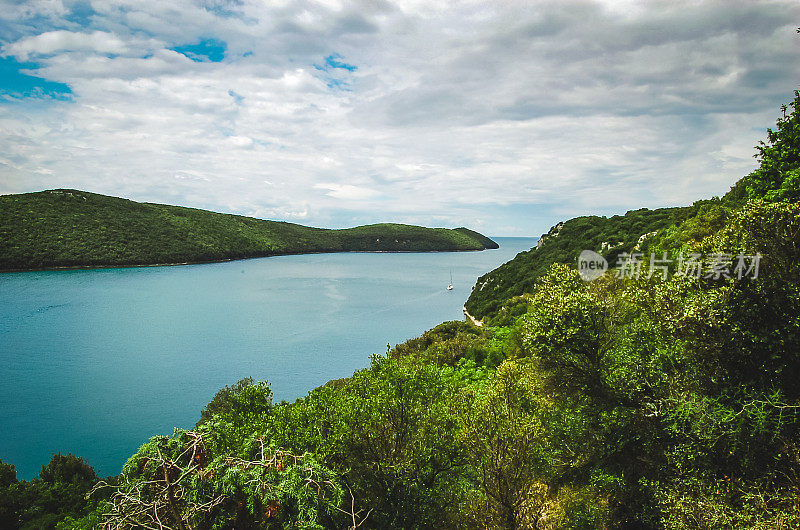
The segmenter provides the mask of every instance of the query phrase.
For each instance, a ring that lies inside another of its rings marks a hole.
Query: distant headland
[[[0,271],[70,268],[91,268],[199,263],[290,254],[361,251],[366,252],[416,252],[480,250],[499,247],[492,239],[466,228],[448,229],[389,223],[374,224],[345,229],[320,229],[296,224],[163,204],[147,203],[71,189],[56,189],[39,192],[0,196]]]

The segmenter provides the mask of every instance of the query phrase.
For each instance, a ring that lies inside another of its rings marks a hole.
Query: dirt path
[[[468,313],[468,312],[465,306],[462,309],[465,316],[465,317],[478,327],[483,327],[483,323],[482,321],[477,319]]]

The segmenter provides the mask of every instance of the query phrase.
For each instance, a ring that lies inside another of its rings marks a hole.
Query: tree
[[[315,456],[307,453],[299,455],[274,447],[264,436],[252,435],[234,452],[215,453],[214,429],[211,421],[196,431],[176,431],[172,437],[155,437],[128,460],[124,467],[121,483],[117,486],[100,485],[111,490],[110,507],[101,527],[105,529],[130,528],[172,528],[186,530],[193,528],[286,528],[321,529],[320,519],[337,509],[342,500],[342,492],[335,474],[318,463]]]
[[[767,142],[761,141],[757,147],[757,155],[760,165],[754,172],[744,178],[747,199],[765,199],[769,201],[786,200],[796,201],[800,199],[800,91],[795,91],[794,100],[787,105],[782,106],[782,116],[777,120],[776,129],[767,129]],[[737,190],[738,186],[733,190],[733,195],[743,195]]]
[[[217,435],[216,442],[221,445],[218,451],[231,451],[242,446],[247,437],[256,432],[263,432],[266,428],[273,409],[273,396],[269,383],[265,381],[256,383],[252,378],[245,378],[232,385],[219,390],[201,413],[201,417],[196,426],[198,428],[213,422]]]
[[[43,466],[38,476],[29,482],[17,480],[14,466],[0,462],[0,525],[5,528],[38,529],[53,529],[58,522],[67,517],[82,518],[96,507],[97,499],[87,500],[86,496],[98,480],[94,470],[81,458],[71,455],[54,454],[48,464]]]
[[[541,408],[546,406],[536,393],[535,373],[531,366],[507,360],[499,366],[486,385],[475,385],[461,395],[460,438],[475,472],[481,500],[470,507],[470,514],[477,522],[489,527],[509,529],[536,528],[550,506],[550,490],[547,483],[552,474],[548,433],[542,420]]]

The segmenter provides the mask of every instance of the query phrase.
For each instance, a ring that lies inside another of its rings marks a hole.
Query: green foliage
[[[402,344],[397,345],[391,353],[394,357],[413,356],[423,362],[428,362],[441,366],[447,365],[456,366],[461,359],[468,359],[479,365],[484,365],[488,352],[488,334],[470,323],[462,321],[451,321],[440,324],[419,337],[411,339]]]
[[[650,484],[661,506],[665,528],[679,528],[702,525],[709,528],[766,528],[795,527],[800,521],[800,513],[796,501],[799,486],[800,454],[796,443],[798,428],[798,406],[784,403],[779,392],[761,396],[751,393],[738,397],[711,397],[688,394],[676,396],[670,404],[666,417],[670,434],[677,441],[666,454],[675,473],[664,477],[661,483]]]
[[[476,240],[486,249],[496,249],[500,247],[496,242],[485,236],[479,233],[464,227],[454,229],[454,231],[459,232],[467,236]]]
[[[541,246],[519,254],[512,260],[479,278],[465,305],[468,311],[477,318],[492,317],[515,297],[532,292],[538,280],[553,263],[569,264],[574,266],[582,249],[595,250],[605,257],[613,267],[619,253],[632,251],[642,237],[679,222],[691,214],[691,208],[663,208],[655,210],[642,209],[627,212],[624,216],[602,217],[594,216],[578,217],[557,225],[542,237]]]
[[[485,248],[497,248],[497,244],[485,237],[466,228],[448,229],[385,223],[340,230],[329,230],[181,207],[138,202],[74,190],[50,190],[36,193],[0,196],[0,270],[19,270],[56,267],[117,266],[197,262],[313,252],[481,250]]]
[[[527,299],[529,311],[518,322],[526,352],[541,370],[542,388],[552,396],[555,405],[578,414],[588,409],[598,420],[585,419],[598,444],[587,444],[570,485],[581,487],[580,477],[602,476],[618,477],[610,482],[608,519],[615,525],[641,524],[650,527],[770,527],[796,524],[797,465],[796,441],[800,433],[798,410],[800,362],[798,345],[800,286],[798,240],[800,213],[796,204],[753,202],[727,213],[721,227],[694,244],[697,251],[762,254],[758,279],[703,281],[673,278],[668,281],[619,280],[609,277],[589,283],[581,281],[574,270],[554,264]]]
[[[257,432],[263,432],[269,422],[273,406],[273,397],[268,382],[256,382],[251,378],[245,378],[233,385],[224,388],[217,392],[211,401],[201,413],[201,417],[196,426],[198,428],[206,424],[215,434],[214,439],[214,452],[220,452],[229,451],[242,446],[246,438]]]
[[[84,517],[76,518],[72,516],[67,516],[55,526],[55,530],[95,530],[101,526],[103,522],[103,514],[108,513],[112,506],[105,501],[101,501],[96,508]]]
[[[464,384],[463,378],[456,377],[452,368],[417,363],[408,358],[375,357],[369,369],[358,372],[340,388],[325,387],[313,392],[303,401],[278,407],[272,433],[279,444],[297,451],[311,451],[324,456],[323,463],[338,472],[354,496],[357,507],[369,515],[369,526],[384,528],[425,528],[450,527],[464,498],[460,471],[466,462],[456,443],[457,420],[452,409],[453,393]]]
[[[460,417],[460,442],[477,476],[479,489],[465,516],[485,527],[502,528],[536,528],[546,512],[549,494],[548,480],[553,473],[553,448],[547,446],[551,439],[547,435],[544,409],[548,406],[538,398],[536,391],[536,372],[527,366],[510,361],[500,365],[492,375],[487,385],[472,386],[459,396],[462,406]]]
[[[93,470],[82,458],[71,455],[54,454],[50,462],[42,468],[38,476],[30,482],[17,480],[14,466],[0,462],[0,526],[7,528],[34,529],[52,529],[67,517],[72,520],[86,516],[96,507],[98,498],[91,498],[87,504],[86,496],[98,479]]]
[[[321,528],[320,518],[333,512],[341,501],[342,492],[333,473],[319,464],[312,454],[296,455],[270,445],[264,437],[250,436],[235,452],[217,453],[211,449],[220,445],[214,441],[215,432],[205,426],[198,431],[176,431],[172,437],[155,437],[128,460],[123,469],[122,480],[118,486],[105,486],[112,491],[109,514],[103,518],[102,528],[152,527],[233,529],[238,528]]]
[[[15,466],[10,464],[5,463],[0,460],[0,487],[6,488],[18,482],[16,477],[16,473]]]
[[[516,296],[508,300],[501,306],[499,310],[492,314],[486,315],[483,319],[484,326],[499,327],[505,327],[512,326],[520,316],[524,315],[528,309],[529,297],[525,295]]]
[[[592,295],[586,282],[582,281],[575,270],[563,265],[554,265],[549,273],[544,276],[534,293],[529,312],[522,318],[523,346],[535,355],[545,369],[553,373],[553,378],[560,382],[566,382],[576,390],[586,390],[595,397],[600,397],[606,390],[607,383],[605,376],[607,347],[610,346],[607,321],[610,317],[608,309]]]
[[[767,129],[767,142],[761,141],[757,147],[758,152],[756,156],[760,163],[759,167],[734,187],[729,194],[731,200],[754,199],[764,199],[768,201],[796,201],[800,199],[800,107],[800,91],[795,91],[794,100],[787,105],[782,106],[782,116],[777,120],[776,129]],[[787,109],[791,110],[787,116]]]
[[[669,226],[659,231],[647,240],[646,251],[660,255],[665,251],[670,255],[676,255],[679,251],[690,252],[696,252],[701,241],[722,229],[733,207],[728,203],[717,199],[697,201],[691,208],[689,215],[681,222]]]
[[[19,525],[20,521],[20,517],[22,494],[21,488],[17,479],[15,467],[0,460],[0,527],[7,528],[12,528]]]

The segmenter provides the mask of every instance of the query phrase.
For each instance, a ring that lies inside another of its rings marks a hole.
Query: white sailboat
[[[452,269],[450,272],[450,282],[447,287],[447,290],[453,290],[453,287],[452,282],[453,284],[452,275]]]

